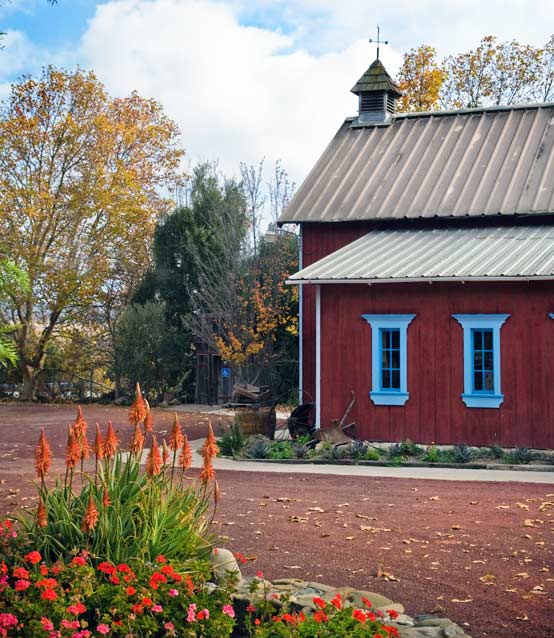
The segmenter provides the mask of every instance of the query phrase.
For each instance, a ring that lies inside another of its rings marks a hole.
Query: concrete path
[[[216,471],[226,470],[237,471],[279,473],[289,474],[293,473],[304,474],[336,475],[350,477],[358,476],[367,477],[384,477],[410,479],[422,479],[458,481],[503,482],[537,483],[554,484],[554,472],[546,472],[522,470],[493,470],[467,469],[398,467],[304,464],[300,465],[242,461],[237,461],[229,459],[217,458],[213,464]],[[191,445],[194,451],[193,458],[193,467],[200,467],[203,461],[197,452],[203,443],[203,440],[192,440]]]

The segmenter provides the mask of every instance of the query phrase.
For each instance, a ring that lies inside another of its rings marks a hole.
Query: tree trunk
[[[23,393],[22,400],[31,401],[35,400],[37,382],[39,377],[43,370],[43,366],[41,364],[37,369],[27,365],[24,365],[20,367],[23,377]]]

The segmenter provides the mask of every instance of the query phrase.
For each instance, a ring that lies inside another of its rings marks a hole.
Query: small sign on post
[[[221,371],[222,378],[229,378],[230,376],[230,368],[228,367],[223,367],[222,366]]]

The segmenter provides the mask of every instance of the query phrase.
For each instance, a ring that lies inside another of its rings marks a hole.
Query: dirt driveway
[[[223,498],[214,524],[229,547],[257,559],[243,567],[246,574],[262,569],[268,577],[295,576],[383,592],[404,604],[409,614],[425,612],[444,613],[463,626],[475,638],[512,638],[516,636],[554,638],[554,489],[551,485],[512,483],[459,482],[309,475],[226,472],[218,473]],[[0,405],[0,480],[0,512],[32,502],[32,469],[30,462],[40,426],[44,427],[53,444],[54,455],[62,456],[67,423],[73,419],[74,406],[26,406]],[[87,405],[84,416],[91,423],[111,418],[122,433],[127,432],[126,409]],[[206,415],[179,415],[191,439],[204,435]],[[165,430],[171,425],[171,413],[155,411],[157,430]]]

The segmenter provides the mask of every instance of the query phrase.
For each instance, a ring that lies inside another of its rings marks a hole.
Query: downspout
[[[303,404],[303,286],[298,286],[299,292],[299,327],[298,331],[299,347],[298,364],[299,362],[299,379],[298,384],[299,400],[298,398],[299,404]],[[302,270],[303,257],[302,254],[303,250],[302,233],[302,225],[300,225],[298,239],[298,271]]]
[[[321,285],[316,285],[315,310],[315,342],[316,355],[315,386],[315,428],[320,430],[321,424]]]

